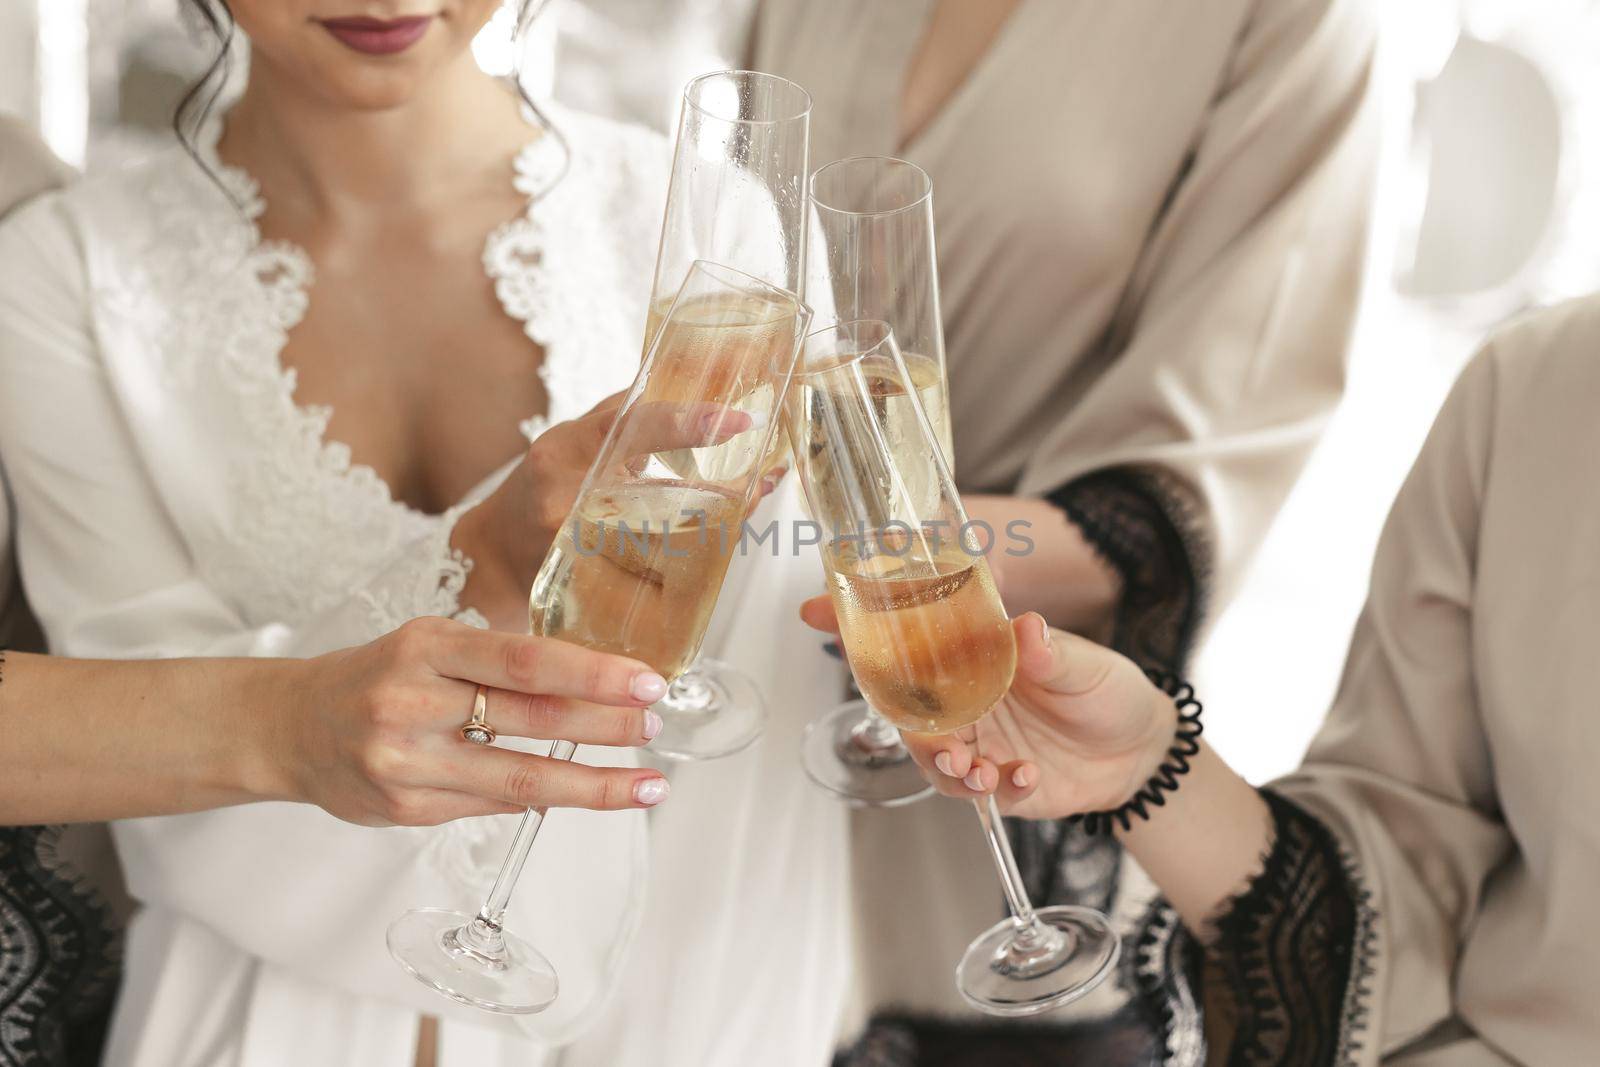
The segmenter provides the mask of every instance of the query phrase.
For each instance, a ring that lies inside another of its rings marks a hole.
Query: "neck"
[[[520,117],[515,96],[479,70],[465,53],[460,61],[443,71],[409,102],[379,111],[333,106],[296,83],[291,76],[266,64],[253,65],[246,91],[230,113],[218,150],[223,160],[241,165],[260,181],[274,210],[295,207],[320,214],[390,210],[398,206],[422,206],[461,196],[464,183],[488,180],[504,185],[504,159],[529,139],[530,130]]]

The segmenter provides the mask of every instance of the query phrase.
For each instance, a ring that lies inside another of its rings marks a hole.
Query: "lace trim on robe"
[[[1181,673],[1203,618],[1210,555],[1197,501],[1183,482],[1156,469],[1115,468],[1091,473],[1055,491],[1048,498],[1077,525],[1088,542],[1119,574],[1124,585],[1115,616],[1112,646],[1138,663]]]
[[[151,225],[127,275],[96,293],[113,312],[133,322],[164,355],[163,382],[174,389],[192,389],[202,374],[214,376],[239,402],[239,417],[261,445],[234,477],[235,514],[248,517],[223,534],[233,551],[203,554],[205,577],[224,590],[246,590],[253,618],[291,622],[322,612],[372,577],[375,561],[395,559],[426,541],[436,546],[436,583],[405,583],[419,598],[405,605],[395,593],[369,599],[374,637],[419,614],[442,614],[480,625],[478,612],[460,612],[457,596],[471,564],[437,535],[460,510],[436,517],[402,504],[371,467],[352,462],[349,447],[325,437],[331,409],[295,402],[296,376],[280,360],[290,332],[305,315],[315,274],[309,255],[288,242],[263,240],[257,224],[267,208],[251,175],[221,162],[215,150],[223,121],[218,117],[204,131],[197,147],[210,173],[157,174],[150,184]],[[555,419],[581,412],[591,353],[604,345],[595,325],[617,317],[602,304],[615,285],[564,261],[558,271],[549,270],[550,229],[534,206],[558,191],[564,200],[582,193],[551,181],[566,165],[556,138],[539,135],[514,158],[513,186],[530,200],[525,212],[487,237],[483,259],[505,309],[546,352],[540,368]],[[262,566],[279,554],[305,551],[303,532],[324,524],[335,515],[343,533],[335,544],[320,538],[315,548],[342,580],[307,583],[292,566]],[[566,204],[555,223],[569,231],[582,225],[582,205]],[[629,142],[619,139],[619,173],[638,169]],[[563,231],[564,246],[593,249],[592,234]],[[523,423],[524,433],[540,433],[549,422],[540,416]],[[572,309],[593,304],[586,316]]]
[[[55,855],[55,846],[63,827],[0,827],[0,1063],[10,1067],[91,1067],[99,1063],[119,978],[122,942],[119,925],[101,898]]]
[[[1369,1013],[1377,917],[1357,870],[1326,826],[1297,806],[1269,790],[1261,790],[1274,816],[1275,840],[1261,870],[1244,892],[1226,905],[1215,924],[1215,940],[1202,949],[1163,901],[1141,944],[1141,1000],[1150,1019],[1163,1027],[1170,1063],[1198,1063],[1192,1051],[1200,1044],[1212,1050],[1206,1062],[1242,1067],[1355,1067]],[[1201,1017],[1192,1012],[1194,988],[1200,989]],[[1164,940],[1148,931],[1167,930]]]

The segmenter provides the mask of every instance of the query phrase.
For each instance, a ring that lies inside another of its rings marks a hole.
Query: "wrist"
[[[1202,707],[1190,685],[1166,670],[1145,668],[1150,684],[1143,688],[1146,714],[1140,742],[1131,751],[1135,754],[1129,765],[1130,781],[1125,784],[1122,801],[1115,806],[1078,815],[1089,835],[1127,830],[1137,822],[1148,822],[1166,805],[1193,769],[1193,760],[1201,751]]]
[[[226,757],[225,772],[229,785],[249,801],[283,800],[304,801],[307,795],[299,773],[305,764],[298,753],[302,717],[314,708],[310,698],[318,689],[315,678],[320,660],[267,659],[226,662],[214,697],[217,707],[229,708],[236,727],[225,746]]]
[[[1135,794],[1160,772],[1162,765],[1170,759],[1172,749],[1176,741],[1181,721],[1179,711],[1172,697],[1155,684],[1150,684],[1145,695],[1146,713],[1146,728],[1138,749],[1139,756],[1136,762],[1135,776],[1124,802],[1132,800]]]
[[[543,539],[530,529],[528,541],[520,552],[503,543],[497,532],[506,526],[494,512],[498,506],[496,494],[460,516],[452,532],[450,545],[471,563],[461,598],[463,605],[477,607],[492,619],[503,604],[521,605],[543,558]]]

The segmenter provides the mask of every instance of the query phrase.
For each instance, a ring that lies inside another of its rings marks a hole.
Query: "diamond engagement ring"
[[[479,685],[476,691],[471,719],[460,727],[460,735],[464,740],[477,745],[488,745],[494,742],[497,735],[493,728],[486,723],[487,699],[487,687]]]

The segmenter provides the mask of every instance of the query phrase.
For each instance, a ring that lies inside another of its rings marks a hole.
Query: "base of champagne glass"
[[[559,982],[554,966],[535,948],[505,931],[480,930],[491,935],[488,941],[473,945],[475,916],[445,909],[427,908],[408,911],[388,927],[387,942],[391,955],[409,974],[449,999],[490,1012],[506,1014],[532,1014],[545,1010],[558,998]]]
[[[748,747],[763,733],[766,721],[765,701],[756,683],[747,675],[723,661],[701,658],[673,684],[667,696],[652,707],[663,719],[662,731],[648,744],[650,753],[686,762],[728,757]]]
[[[957,986],[965,1001],[982,1012],[1000,1016],[1028,1016],[1055,1009],[1079,999],[1101,984],[1110,974],[1120,952],[1120,939],[1103,914],[1088,908],[1064,905],[1037,909],[1041,935],[1035,940],[1019,939],[1020,924],[1009,918],[991,927],[970,944],[956,971]]]
[[[818,785],[856,806],[893,807],[909,804],[934,793],[895,732],[889,744],[863,734],[860,728],[867,721],[868,705],[861,699],[840,705],[805,727],[800,758],[807,775]]]

